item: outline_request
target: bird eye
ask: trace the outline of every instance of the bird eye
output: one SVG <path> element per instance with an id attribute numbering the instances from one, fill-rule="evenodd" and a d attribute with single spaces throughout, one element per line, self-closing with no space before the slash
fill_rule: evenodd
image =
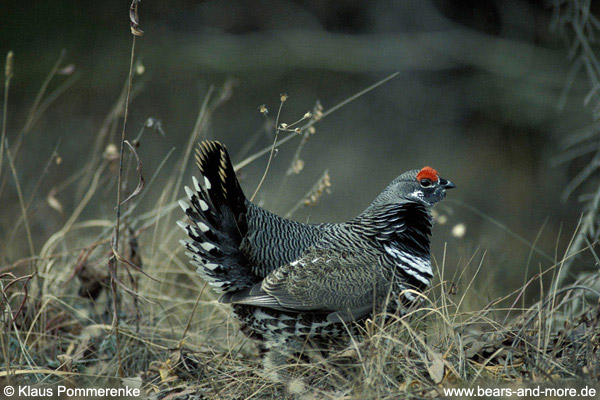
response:
<path id="1" fill-rule="evenodd" d="M 430 179 L 424 178 L 420 180 L 420 183 L 422 187 L 427 187 L 431 186 L 432 183 Z"/>

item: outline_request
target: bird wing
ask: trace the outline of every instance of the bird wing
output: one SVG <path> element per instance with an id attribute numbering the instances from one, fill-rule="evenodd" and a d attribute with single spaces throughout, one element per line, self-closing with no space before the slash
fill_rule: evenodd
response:
<path id="1" fill-rule="evenodd" d="M 328 313 L 328 319 L 332 322 L 349 321 L 361 318 L 373 310 L 373 301 L 386 295 L 389 287 L 377 272 L 377 259 L 360 254 L 344 253 L 322 249 L 310 249 L 300 258 L 273 271 L 261 282 L 248 289 L 230 295 L 220 300 L 224 302 L 258 306 L 292 312 L 313 312 Z"/>

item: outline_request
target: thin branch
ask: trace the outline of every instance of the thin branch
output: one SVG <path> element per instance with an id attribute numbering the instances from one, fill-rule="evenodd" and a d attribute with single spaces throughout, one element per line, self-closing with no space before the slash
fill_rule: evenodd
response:
<path id="1" fill-rule="evenodd" d="M 178 347 L 180 349 L 182 349 L 188 332 L 191 325 L 192 319 L 196 311 L 198 305 L 206 287 L 207 283 L 205 282 L 197 297 L 196 301 L 192 310 L 190 314 L 184 330 L 181 336 L 181 338 Z"/>
<path id="2" fill-rule="evenodd" d="M 0 178 L 1 178 L 4 150 L 6 132 L 7 122 L 8 105 L 9 89 L 10 83 L 13 73 L 13 51 L 9 51 L 6 56 L 5 71 L 5 76 L 3 109 L 2 126 L 2 131 L 0 139 Z"/>
<path id="3" fill-rule="evenodd" d="M 22 214 L 27 235 L 28 243 L 31 256 L 34 257 L 35 253 L 31 231 L 30 226 L 29 219 L 27 215 L 27 209 L 25 199 L 24 199 L 20 184 L 18 179 L 18 175 L 14 164 L 14 160 L 11 154 L 10 150 L 7 144 L 6 149 L 7 156 L 12 173 L 14 179 Z"/>
<path id="4" fill-rule="evenodd" d="M 142 33 L 138 28 L 138 22 L 137 13 L 139 0 L 133 0 L 130 7 L 130 18 L 131 22 L 132 40 L 127 91 L 125 99 L 123 122 L 121 135 L 119 159 L 119 169 L 117 183 L 117 193 L 116 220 L 113 245 L 117 254 L 119 249 L 119 239 L 121 212 L 121 197 L 123 173 L 123 165 L 125 142 L 125 138 L 129 108 L 133 76 L 135 53 L 136 37 Z M 112 324 L 115 332 L 119 370 L 119 375 L 123 377 L 122 359 L 119 336 L 119 323 L 118 310 L 117 287 L 117 272 L 119 261 L 114 255 L 109 261 L 109 270 L 111 274 L 111 282 L 110 282 L 113 304 L 113 320 Z"/>
<path id="5" fill-rule="evenodd" d="M 334 112 L 360 97 L 382 85 L 397 76 L 400 72 L 396 72 L 364 89 L 352 96 L 342 101 L 323 113 L 320 119 L 316 120 L 312 120 L 300 128 L 300 135 L 306 130 L 329 115 Z M 269 146 L 248 157 L 234 166 L 234 171 L 238 171 L 257 159 L 270 152 L 273 146 Z M 299 133 L 294 132 L 275 143 L 273 147 L 277 147 L 289 141 L 294 137 L 299 136 Z"/>
<path id="6" fill-rule="evenodd" d="M 264 181 L 269 170 L 274 153 L 278 142 L 277 141 L 280 130 L 279 125 L 279 120 L 282 108 L 285 101 L 282 95 L 282 100 L 279 107 L 275 123 L 275 130 L 276 128 L 274 140 L 270 150 L 270 153 L 267 165 L 261 179 L 254 192 L 249 201 L 253 201 L 261 187 Z"/>
<path id="7" fill-rule="evenodd" d="M 33 104 L 28 114 L 28 117 L 22 131 L 24 133 L 28 132 L 32 126 L 34 121 L 34 117 L 51 81 L 52 81 L 64 59 L 66 53 L 64 49 L 63 49 L 53 67 L 42 84 L 41 88 L 37 94 Z"/>

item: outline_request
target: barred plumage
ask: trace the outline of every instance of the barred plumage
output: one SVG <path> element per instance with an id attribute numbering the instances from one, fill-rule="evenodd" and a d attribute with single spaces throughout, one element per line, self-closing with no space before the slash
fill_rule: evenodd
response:
<path id="1" fill-rule="evenodd" d="M 178 222 L 190 238 L 182 242 L 198 271 L 216 291 L 223 293 L 219 301 L 232 304 L 238 317 L 248 325 L 268 348 L 279 347 L 295 348 L 307 338 L 336 337 L 345 332 L 347 323 L 367 318 L 386 304 L 393 310 L 406 306 L 415 300 L 414 291 L 421 291 L 429 286 L 433 277 L 429 250 L 432 221 L 429 211 L 434 204 L 444 198 L 446 189 L 456 187 L 453 183 L 439 177 L 436 171 L 429 167 L 404 173 L 394 180 L 363 213 L 347 222 L 338 224 L 303 224 L 281 218 L 251 203 L 243 194 L 225 147 L 218 142 L 206 141 L 199 146 L 196 157 L 201 176 L 200 181 L 193 177 L 193 189 L 185 188 L 190 204 L 182 201 L 181 205 L 192 224 Z"/>

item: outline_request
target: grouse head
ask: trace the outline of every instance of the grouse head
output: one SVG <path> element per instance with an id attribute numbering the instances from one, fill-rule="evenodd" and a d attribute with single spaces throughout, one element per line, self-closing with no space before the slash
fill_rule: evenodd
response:
<path id="1" fill-rule="evenodd" d="M 405 172 L 392 181 L 375 200 L 371 206 L 405 203 L 411 202 L 421 204 L 426 207 L 430 207 L 445 198 L 447 189 L 456 188 L 456 185 L 450 181 L 440 177 L 437 171 L 430 167 L 426 166 L 420 170 L 413 170 Z"/>

